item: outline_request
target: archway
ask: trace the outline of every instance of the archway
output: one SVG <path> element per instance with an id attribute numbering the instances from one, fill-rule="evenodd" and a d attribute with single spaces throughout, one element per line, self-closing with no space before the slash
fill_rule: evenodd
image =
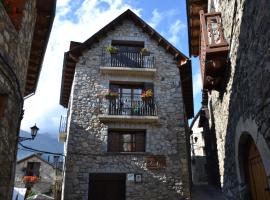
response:
<path id="1" fill-rule="evenodd" d="M 239 185 L 239 190 L 247 189 L 248 193 L 252 200 L 269 200 L 270 198 L 269 186 L 270 176 L 270 151 L 267 145 L 265 140 L 261 134 L 257 132 L 257 127 L 256 123 L 252 120 L 239 120 L 236 130 L 235 145 L 235 152 L 236 166 Z"/>

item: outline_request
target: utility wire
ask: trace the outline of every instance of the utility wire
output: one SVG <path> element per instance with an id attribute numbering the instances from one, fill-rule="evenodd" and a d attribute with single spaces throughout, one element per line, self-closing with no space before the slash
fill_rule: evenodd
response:
<path id="1" fill-rule="evenodd" d="M 34 152 L 37 152 L 42 153 L 55 155 L 64 156 L 65 158 L 65 155 L 61 153 L 58 153 L 46 151 L 35 149 L 24 145 L 20 142 L 19 141 L 19 145 L 28 150 L 30 150 Z"/>

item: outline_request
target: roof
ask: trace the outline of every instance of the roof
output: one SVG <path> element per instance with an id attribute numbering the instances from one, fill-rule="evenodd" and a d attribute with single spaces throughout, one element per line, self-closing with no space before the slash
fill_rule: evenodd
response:
<path id="1" fill-rule="evenodd" d="M 200 37 L 200 19 L 199 12 L 200 10 L 204 10 L 204 12 L 207 12 L 207 4 L 208 0 L 186 0 L 187 18 L 188 28 L 189 48 L 189 56 L 194 55 L 192 56 L 197 56 L 199 55 Z"/>
<path id="2" fill-rule="evenodd" d="M 166 49 L 167 52 L 173 55 L 178 62 L 180 66 L 182 62 L 185 63 L 190 59 L 177 49 L 169 42 L 143 20 L 130 10 L 128 9 L 92 36 L 84 42 L 82 43 L 72 41 L 70 44 L 70 50 L 64 54 L 62 80 L 60 96 L 60 104 L 67 108 L 70 96 L 72 84 L 74 76 L 75 68 L 79 58 L 85 50 L 88 50 L 94 44 L 98 42 L 100 38 L 105 37 L 108 32 L 116 27 L 121 25 L 123 20 L 128 19 L 133 21 L 137 26 L 142 28 L 144 32 L 148 34 L 151 38 L 156 41 L 158 45 Z M 190 85 L 186 84 L 187 89 L 190 89 L 192 94 L 192 81 Z M 186 98 L 192 99 L 192 108 L 189 109 L 193 111 L 193 95 Z M 191 74 L 185 74 L 191 77 L 191 81 L 192 79 Z M 191 72 L 191 70 L 186 72 L 187 73 Z"/>
<path id="3" fill-rule="evenodd" d="M 54 167 L 54 165 L 46 160 L 44 159 L 40 156 L 36 154 L 32 154 L 30 155 L 25 157 L 17 161 L 17 165 L 18 164 L 22 162 L 26 161 L 34 157 L 38 158 L 38 159 L 47 164 L 53 167 Z"/>
<path id="4" fill-rule="evenodd" d="M 24 96 L 27 96 L 35 92 L 37 85 L 42 66 L 43 61 L 51 30 L 55 14 L 56 0 L 37 0 L 36 4 L 37 14 L 33 37 L 30 54 L 25 88 Z"/>

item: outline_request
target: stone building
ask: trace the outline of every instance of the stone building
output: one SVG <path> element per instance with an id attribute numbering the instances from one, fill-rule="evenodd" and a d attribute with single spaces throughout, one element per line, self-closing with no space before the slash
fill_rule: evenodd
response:
<path id="1" fill-rule="evenodd" d="M 41 67 L 54 17 L 56 0 L 21 0 L 19 1 L 1 1 L 0 6 L 0 139 L 0 164 L 1 168 L 0 173 L 0 199 L 9 200 L 11 197 L 14 179 L 17 146 L 20 124 L 23 114 L 22 110 L 24 98 L 33 94 L 36 88 Z"/>
<path id="2" fill-rule="evenodd" d="M 37 181 L 33 186 L 31 189 L 34 192 L 46 194 L 53 196 L 54 188 L 58 181 L 62 179 L 62 171 L 61 167 L 57 162 L 53 163 L 49 161 L 44 159 L 41 155 L 33 154 L 31 155 L 26 157 L 22 159 L 17 161 L 15 177 L 15 181 L 14 186 L 20 188 L 24 188 L 25 186 L 25 181 L 23 180 L 25 176 L 36 176 L 38 177 Z"/>
<path id="3" fill-rule="evenodd" d="M 127 10 L 83 43 L 71 42 L 69 51 L 65 53 L 61 89 L 60 104 L 68 109 L 67 127 L 63 127 L 61 131 L 61 139 L 66 138 L 65 148 L 66 154 L 63 193 L 63 199 L 68 200 L 108 199 L 112 200 L 131 199 L 147 200 L 166 199 L 189 199 L 190 193 L 189 160 L 189 135 L 187 120 L 193 116 L 193 103 L 191 61 L 146 23 L 131 11 Z"/>
<path id="4" fill-rule="evenodd" d="M 203 103 L 201 111 L 200 123 L 209 139 L 208 152 L 213 153 L 212 149 L 216 150 L 219 174 L 221 187 L 229 199 L 240 199 L 266 200 L 270 199 L 270 117 L 270 83 L 270 28 L 270 3 L 266 0 L 257 1 L 237 0 L 201 0 L 195 1 L 187 0 L 189 29 L 190 55 L 199 56 L 203 83 Z M 213 154 L 208 156 L 215 158 Z"/>
<path id="5" fill-rule="evenodd" d="M 191 163 L 192 179 L 192 183 L 195 184 L 203 184 L 208 182 L 207 178 L 206 167 L 207 167 L 206 162 L 205 142 L 204 131 L 203 133 L 203 128 L 199 127 L 199 118 L 197 118 L 192 128 L 192 133 L 190 137 L 191 155 Z"/>

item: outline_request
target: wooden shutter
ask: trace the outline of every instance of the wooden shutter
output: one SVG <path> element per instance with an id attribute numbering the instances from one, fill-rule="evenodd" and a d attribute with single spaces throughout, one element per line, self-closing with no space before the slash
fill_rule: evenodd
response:
<path id="1" fill-rule="evenodd" d="M 138 132 L 136 133 L 135 134 L 135 138 L 136 148 L 136 152 L 144 152 L 145 150 L 145 133 L 143 132 Z"/>
<path id="2" fill-rule="evenodd" d="M 119 152 L 120 150 L 120 137 L 121 135 L 117 132 L 109 132 L 108 135 L 108 151 L 111 152 Z"/>
<path id="3" fill-rule="evenodd" d="M 34 176 L 38 176 L 39 178 L 39 172 L 41 163 L 39 162 L 34 162 L 33 165 L 33 174 Z"/>

